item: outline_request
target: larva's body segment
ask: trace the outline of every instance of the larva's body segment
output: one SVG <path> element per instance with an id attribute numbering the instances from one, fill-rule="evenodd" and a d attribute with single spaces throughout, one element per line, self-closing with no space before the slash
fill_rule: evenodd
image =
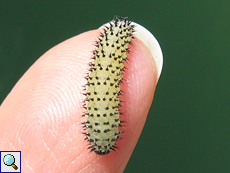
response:
<path id="1" fill-rule="evenodd" d="M 127 54 L 129 50 L 128 46 L 131 44 L 131 40 L 133 37 L 133 30 L 134 26 L 128 20 L 121 18 L 123 19 L 116 19 L 110 23 L 110 26 L 105 26 L 103 34 L 102 32 L 99 40 L 96 44 L 96 48 L 92 62 L 90 63 L 90 67 L 89 72 L 87 78 L 87 83 L 85 89 L 86 93 L 85 106 L 86 109 L 85 114 L 86 119 L 84 123 L 86 131 L 86 138 L 90 143 L 90 148 L 98 154 L 103 155 L 107 154 L 115 148 L 115 144 L 120 134 L 119 127 L 121 122 L 120 117 L 120 112 L 118 108 L 120 105 L 120 100 L 119 96 L 121 92 L 120 84 L 122 80 L 122 72 L 124 68 L 124 63 L 127 58 Z"/>

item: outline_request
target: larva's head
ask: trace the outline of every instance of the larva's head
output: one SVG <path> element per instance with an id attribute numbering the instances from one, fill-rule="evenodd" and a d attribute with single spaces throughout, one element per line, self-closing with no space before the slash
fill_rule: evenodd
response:
<path id="1" fill-rule="evenodd" d="M 161 48 L 157 40 L 151 32 L 141 25 L 134 22 L 128 21 L 134 28 L 133 36 L 134 36 L 143 42 L 145 45 L 150 51 L 154 60 L 157 72 L 157 76 L 159 80 L 163 65 L 163 56 Z M 120 18 L 115 18 L 114 20 L 101 26 L 100 28 L 103 28 L 110 27 L 111 24 L 119 23 L 123 24 L 123 23 L 127 22 L 127 18 L 123 18 L 119 19 Z"/>

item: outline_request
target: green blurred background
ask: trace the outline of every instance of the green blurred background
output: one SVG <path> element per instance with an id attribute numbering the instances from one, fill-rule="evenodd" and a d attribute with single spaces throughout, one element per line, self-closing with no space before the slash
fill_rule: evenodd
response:
<path id="1" fill-rule="evenodd" d="M 131 20 L 141 24 L 150 30 L 156 37 L 160 43 L 164 54 L 164 65 L 161 77 L 155 94 L 155 98 L 142 134 L 133 154 L 124 172 L 154 172 L 159 173 L 186 172 L 216 172 L 221 173 L 230 171 L 230 135 L 229 97 L 230 33 L 230 0 L 224 0 L 217 1 L 212 0 L 206 1 L 197 0 L 187 1 L 172 1 L 168 0 L 162 1 L 139 0 L 115 1 L 65 1 L 61 0 L 51 1 L 6 1 L 0 0 L 0 102 L 2 102 L 17 81 L 24 73 L 42 54 L 55 45 L 71 37 L 88 30 L 95 29 L 112 19 L 115 15 L 126 16 Z"/>

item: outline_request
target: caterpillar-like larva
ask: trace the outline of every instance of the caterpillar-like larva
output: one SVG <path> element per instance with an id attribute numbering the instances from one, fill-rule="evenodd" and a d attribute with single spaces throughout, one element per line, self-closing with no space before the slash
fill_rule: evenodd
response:
<path id="1" fill-rule="evenodd" d="M 120 85 L 123 79 L 122 74 L 123 69 L 124 71 L 124 63 L 127 59 L 127 54 L 129 51 L 129 46 L 133 37 L 134 27 L 131 21 L 129 21 L 125 18 L 116 18 L 108 24 L 108 25 L 103 27 L 104 31 L 100 34 L 99 41 L 96 42 L 96 48 L 94 51 L 93 59 L 92 60 L 87 77 L 87 83 L 85 87 L 85 93 L 86 97 L 84 105 L 85 109 L 85 123 L 84 121 L 86 139 L 90 142 L 89 148 L 97 153 L 101 155 L 105 155 L 109 153 L 116 148 L 115 144 L 120 137 L 121 132 L 119 130 L 119 126 L 121 126 L 121 122 L 120 117 L 121 112 L 119 111 L 121 90 Z"/>

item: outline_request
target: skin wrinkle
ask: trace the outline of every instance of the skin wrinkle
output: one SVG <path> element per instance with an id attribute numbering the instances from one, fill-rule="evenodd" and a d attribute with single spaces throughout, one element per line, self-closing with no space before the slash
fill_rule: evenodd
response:
<path id="1" fill-rule="evenodd" d="M 27 160 L 25 158 L 25 163 L 28 169 L 29 168 L 31 173 L 32 170 L 33 172 L 35 171 L 31 168 L 33 167 L 29 167 L 31 166 L 29 165 Z"/>
<path id="2" fill-rule="evenodd" d="M 51 151 L 45 141 L 46 140 L 42 140 L 45 147 L 49 153 L 48 155 L 47 153 L 45 154 L 50 156 L 48 157 L 52 157 L 52 155 L 57 163 L 58 163 L 57 159 L 55 159 L 54 153 Z M 60 170 L 60 164 L 56 165 L 59 167 Z M 49 160 L 53 160 L 48 158 L 47 158 Z M 44 162 L 43 163 L 44 165 Z"/>

